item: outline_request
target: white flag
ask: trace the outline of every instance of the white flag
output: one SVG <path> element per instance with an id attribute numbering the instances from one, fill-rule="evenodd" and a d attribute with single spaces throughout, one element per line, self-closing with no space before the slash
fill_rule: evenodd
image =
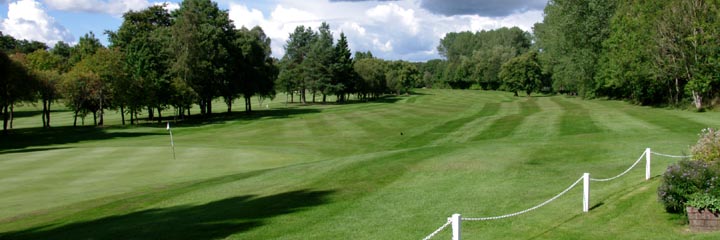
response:
<path id="1" fill-rule="evenodd" d="M 168 121 L 167 125 L 166 130 L 170 130 L 170 125 Z"/>

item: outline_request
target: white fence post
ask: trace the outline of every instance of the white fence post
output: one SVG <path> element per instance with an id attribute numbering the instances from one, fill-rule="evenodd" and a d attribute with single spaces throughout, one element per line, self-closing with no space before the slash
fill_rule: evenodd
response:
<path id="1" fill-rule="evenodd" d="M 648 180 L 650 179 L 651 175 L 651 153 L 652 153 L 650 148 L 646 148 L 645 152 L 646 164 L 646 175 L 645 179 Z"/>
<path id="2" fill-rule="evenodd" d="M 583 212 L 588 212 L 589 210 L 589 184 L 590 180 L 589 173 L 584 173 L 583 178 L 583 203 Z"/>
<path id="3" fill-rule="evenodd" d="M 451 218 L 452 224 L 452 240 L 461 240 L 461 215 L 459 214 L 453 214 Z"/>

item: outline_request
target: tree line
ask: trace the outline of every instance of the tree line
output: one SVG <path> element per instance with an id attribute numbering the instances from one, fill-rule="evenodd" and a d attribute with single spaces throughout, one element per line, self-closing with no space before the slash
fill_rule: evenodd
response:
<path id="1" fill-rule="evenodd" d="M 437 50 L 445 59 L 437 59 L 421 63 L 419 67 L 423 74 L 421 82 L 427 87 L 446 88 L 498 90 L 512 91 L 517 95 L 519 91 L 524 91 L 528 94 L 541 90 L 547 77 L 542 74 L 537 58 L 537 50 L 533 48 L 533 35 L 516 27 L 474 32 L 467 31 L 447 33 L 440 41 Z"/>
<path id="2" fill-rule="evenodd" d="M 546 5 L 543 22 L 535 24 L 532 35 L 516 28 L 503 28 L 489 31 L 448 33 L 439 43 L 438 52 L 446 58 L 433 60 L 419 65 L 424 75 L 422 81 L 426 86 L 456 88 L 470 88 L 532 92 L 543 91 L 572 94 L 588 98 L 598 97 L 627 100 L 641 105 L 692 106 L 698 110 L 711 106 L 720 99 L 720 16 L 719 0 L 679 0 L 657 1 L 635 0 L 626 1 L 610 0 L 552 0 Z"/>
<path id="3" fill-rule="evenodd" d="M 296 95 L 303 104 L 309 102 L 306 95 L 311 94 L 313 103 L 318 95 L 325 103 L 328 96 L 336 96 L 336 102 L 347 102 L 352 95 L 361 100 L 375 99 L 387 94 L 403 94 L 418 86 L 419 72 L 415 64 L 403 61 L 387 61 L 374 58 L 370 52 L 358 52 L 353 59 L 345 34 L 340 33 L 340 39 L 335 41 L 329 25 L 324 23 L 315 31 L 310 27 L 298 26 L 285 45 L 286 54 L 280 59 L 271 58 L 270 38 L 257 26 L 251 29 L 234 26 L 227 13 L 210 0 L 184 0 L 177 10 L 170 12 L 163 6 L 154 6 L 138 11 L 129 11 L 123 15 L 123 22 L 117 30 L 104 32 L 110 43 L 106 48 L 92 32 L 81 37 L 75 46 L 60 41 L 51 48 L 41 42 L 22 40 L 0 34 L 0 112 L 3 117 L 3 131 L 12 128 L 14 106 L 23 102 L 34 103 L 43 102 L 43 127 L 50 127 L 51 104 L 61 100 L 74 114 L 74 126 L 91 114 L 94 125 L 103 125 L 105 110 L 120 111 L 123 126 L 128 115 L 130 124 L 136 124 L 140 118 L 161 121 L 163 111 L 172 108 L 174 117 L 183 118 L 191 114 L 190 110 L 193 105 L 199 106 L 201 116 L 211 115 L 213 101 L 221 98 L 231 113 L 235 99 L 243 99 L 245 111 L 252 111 L 251 97 L 274 98 L 278 91 L 288 94 L 293 102 Z"/>
<path id="4" fill-rule="evenodd" d="M 405 61 L 388 61 L 376 58 L 369 52 L 356 52 L 353 59 L 345 34 L 340 32 L 340 38 L 335 42 L 329 25 L 323 22 L 317 31 L 303 25 L 297 27 L 290 35 L 285 47 L 286 53 L 279 61 L 281 71 L 277 83 L 278 89 L 288 94 L 292 103 L 297 95 L 301 103 L 309 103 L 307 95 L 311 95 L 311 102 L 316 102 L 316 97 L 321 96 L 323 103 L 327 101 L 327 96 L 336 96 L 336 102 L 346 102 L 353 95 L 360 100 L 376 99 L 386 94 L 404 94 L 409 93 L 410 89 L 419 86 L 419 70 L 415 64 Z"/>

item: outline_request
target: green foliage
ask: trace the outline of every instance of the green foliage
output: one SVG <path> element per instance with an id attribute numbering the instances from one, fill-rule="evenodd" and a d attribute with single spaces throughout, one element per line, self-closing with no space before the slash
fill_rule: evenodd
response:
<path id="1" fill-rule="evenodd" d="M 332 74 L 333 72 L 331 87 L 332 85 L 332 91 L 338 98 L 338 102 L 346 101 L 346 95 L 350 93 L 357 92 L 357 78 L 353 70 L 353 59 L 351 55 L 351 51 L 348 45 L 347 39 L 344 33 L 340 32 L 340 38 L 334 48 L 333 56 L 334 60 L 332 64 Z M 372 54 L 368 52 L 370 56 Z"/>
<path id="2" fill-rule="evenodd" d="M 502 65 L 512 58 L 527 52 L 531 45 L 530 34 L 516 27 L 511 28 L 500 28 L 495 30 L 476 32 L 451 32 L 441 39 L 438 50 L 441 55 L 446 57 L 448 63 L 439 69 L 437 64 L 433 63 L 425 70 L 436 75 L 435 79 L 448 85 L 453 88 L 467 88 L 472 84 L 479 84 L 482 88 L 495 90 L 499 88 L 502 83 L 498 76 Z"/>
<path id="3" fill-rule="evenodd" d="M 720 194 L 720 181 L 718 174 L 717 168 L 711 168 L 707 162 L 683 160 L 678 163 L 669 166 L 662 177 L 662 182 L 658 190 L 659 201 L 663 204 L 668 212 L 678 213 L 684 211 L 687 201 L 695 194 L 703 192 L 711 192 Z"/>
<path id="4" fill-rule="evenodd" d="M 518 95 L 517 91 L 525 91 L 528 96 L 533 92 L 539 91 L 542 86 L 542 74 L 540 65 L 538 63 L 535 52 L 530 52 L 521 56 L 511 59 L 503 65 L 499 75 L 500 78 L 503 82 L 503 88 L 508 91 L 514 92 L 516 97 Z"/>
<path id="5" fill-rule="evenodd" d="M 312 77 L 312 73 L 310 70 L 311 61 L 305 61 L 310 53 L 312 45 L 316 38 L 316 34 L 310 27 L 306 28 L 302 24 L 301 26 L 297 26 L 293 33 L 291 33 L 285 47 L 286 53 L 283 58 L 284 64 L 282 64 L 283 68 L 281 69 L 280 78 L 283 81 L 284 85 L 288 87 L 287 91 L 291 93 L 299 92 L 301 101 L 303 103 L 307 103 L 306 92 L 311 86 Z"/>
<path id="6" fill-rule="evenodd" d="M 720 166 L 719 162 L 720 150 L 720 135 L 717 130 L 708 128 L 703 130 L 697 143 L 690 148 L 693 153 L 693 160 L 683 160 L 676 164 L 671 165 L 663 175 L 661 186 L 657 189 L 660 202 L 663 203 L 667 211 L 672 212 L 683 212 L 686 206 L 692 206 L 698 208 L 708 208 L 712 210 L 718 210 L 720 207 L 718 196 L 720 196 Z"/>
<path id="7" fill-rule="evenodd" d="M 410 89 L 417 86 L 418 81 L 419 77 L 419 72 L 416 66 L 408 62 L 404 61 L 396 61 L 388 63 L 386 75 L 387 84 L 390 91 L 394 92 L 399 95 L 400 94 L 405 94 L 409 93 Z"/>
<path id="8" fill-rule="evenodd" d="M 597 64 L 603 49 L 602 43 L 608 38 L 610 32 L 609 25 L 610 20 L 615 13 L 617 1 L 613 0 L 557 0 L 549 2 L 544 11 L 545 15 L 543 22 L 535 25 L 534 30 L 537 41 L 537 47 L 542 50 L 539 58 L 541 63 L 545 66 L 544 72 L 552 74 L 553 84 L 554 89 L 561 92 L 572 92 L 589 97 L 594 95 L 594 80 L 597 73 Z"/>
<path id="9" fill-rule="evenodd" d="M 687 202 L 686 205 L 695 208 L 699 210 L 708 210 L 712 212 L 716 213 L 720 212 L 720 197 L 715 193 L 711 194 L 711 193 L 704 192 L 700 193 L 693 194 Z"/>
<path id="10" fill-rule="evenodd" d="M 355 60 L 354 69 L 361 81 L 358 85 L 358 92 L 370 98 L 378 98 L 387 92 L 387 84 L 385 71 L 386 65 L 383 60 L 372 58 L 364 58 L 366 59 Z"/>
<path id="11" fill-rule="evenodd" d="M 231 52 L 235 62 L 235 68 L 233 68 L 233 76 L 223 90 L 226 102 L 229 106 L 235 94 L 241 94 L 245 100 L 245 111 L 251 112 L 251 97 L 256 95 L 265 98 L 274 98 L 275 94 L 275 80 L 277 77 L 277 70 L 271 57 L 271 41 L 260 27 L 257 26 L 250 30 L 244 27 L 237 31 L 237 35 Z"/>
<path id="12" fill-rule="evenodd" d="M 211 114 L 212 108 L 212 100 L 219 95 L 223 80 L 230 75 L 231 64 L 229 52 L 234 34 L 234 27 L 226 11 L 220 10 L 215 2 L 208 0 L 186 0 L 181 3 L 180 9 L 171 13 L 175 21 L 171 27 L 171 39 L 169 47 L 173 53 L 173 59 L 171 70 L 173 76 L 184 80 L 199 96 L 198 104 L 201 108 L 201 114 Z"/>
<path id="13" fill-rule="evenodd" d="M 691 147 L 691 152 L 694 160 L 709 162 L 720 163 L 720 133 L 717 129 L 711 128 L 706 128 L 699 134 L 699 138 L 696 144 Z"/>

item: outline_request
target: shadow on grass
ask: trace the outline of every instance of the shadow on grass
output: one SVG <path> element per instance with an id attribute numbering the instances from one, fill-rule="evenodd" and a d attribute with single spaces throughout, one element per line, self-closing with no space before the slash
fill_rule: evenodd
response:
<path id="1" fill-rule="evenodd" d="M 176 116 L 170 116 L 164 115 L 159 124 L 157 118 L 151 121 L 146 119 L 140 119 L 141 123 L 137 125 L 153 127 L 160 125 L 164 127 L 166 122 L 175 122 L 177 126 L 192 126 L 208 124 L 222 124 L 231 121 L 236 121 L 240 120 L 244 121 L 248 121 L 260 119 L 278 119 L 289 118 L 296 115 L 320 113 L 321 109 L 306 108 L 288 107 L 290 108 L 274 109 L 266 109 L 256 110 L 249 113 L 237 111 L 229 112 L 214 112 L 209 116 L 203 116 L 197 113 L 191 116 L 187 116 L 183 119 L 177 119 Z"/>
<path id="2" fill-rule="evenodd" d="M 69 149 L 69 147 L 57 147 L 55 148 L 51 147 L 47 147 L 45 148 L 27 148 L 23 149 L 7 150 L 0 150 L 0 154 L 20 153 L 24 153 L 35 152 L 52 150 Z"/>
<path id="3" fill-rule="evenodd" d="M 105 129 L 91 126 L 76 127 L 66 126 L 66 127 L 38 128 L 33 128 L 13 129 L 6 133 L 0 133 L 0 154 L 9 153 L 7 150 L 13 150 L 9 152 L 25 152 L 48 150 L 56 149 L 47 146 L 55 144 L 62 144 L 75 143 L 88 140 L 102 140 L 118 138 L 138 137 L 152 135 L 161 135 L 160 133 L 136 132 L 109 132 Z M 43 148 L 33 149 L 23 149 L 35 146 L 46 146 Z"/>
<path id="4" fill-rule="evenodd" d="M 312 106 L 335 105 L 352 105 L 356 104 L 377 103 L 395 103 L 409 96 L 403 95 L 386 95 L 381 97 L 373 99 L 349 99 L 342 102 L 331 101 L 323 102 L 319 101 L 313 102 L 309 101 L 304 104 L 300 102 L 296 102 L 286 103 L 290 106 Z M 417 94 L 420 95 L 426 95 L 424 94 Z"/>
<path id="5" fill-rule="evenodd" d="M 30 111 L 24 110 L 17 110 L 13 112 L 13 117 L 16 119 L 21 118 L 36 117 L 36 115 L 39 119 L 41 114 L 42 116 L 43 111 L 41 110 L 28 110 Z M 63 109 L 55 110 L 57 109 L 53 109 L 50 111 L 52 115 L 56 113 L 67 112 L 71 112 L 73 111 Z"/>
<path id="6" fill-rule="evenodd" d="M 233 234 L 244 232 L 263 225 L 263 220 L 276 216 L 300 211 L 307 208 L 324 204 L 328 195 L 333 191 L 321 191 L 299 190 L 259 198 L 249 195 L 234 197 L 194 206 L 182 206 L 144 210 L 124 215 L 107 217 L 89 221 L 72 223 L 64 225 L 38 227 L 14 232 L 0 233 L 0 239 L 149 239 L 212 239 L 225 238 Z"/>

